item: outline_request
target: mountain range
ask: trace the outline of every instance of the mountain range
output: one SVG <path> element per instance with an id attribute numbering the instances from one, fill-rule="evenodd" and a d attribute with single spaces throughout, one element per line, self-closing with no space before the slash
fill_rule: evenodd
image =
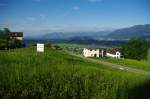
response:
<path id="1" fill-rule="evenodd" d="M 134 37 L 139 37 L 144 38 L 150 40 L 150 24 L 145 24 L 147 25 L 136 25 L 131 27 L 119 29 L 116 30 L 107 35 L 106 37 L 109 38 L 120 40 L 127 40 Z"/>
<path id="2" fill-rule="evenodd" d="M 94 39 L 99 38 L 103 38 L 107 36 L 111 31 L 100 31 L 98 32 L 57 32 L 47 33 L 43 35 L 37 36 L 28 37 L 28 38 L 35 39 L 49 40 L 60 39 L 70 39 L 76 37 L 84 37 L 82 38 L 87 37 L 89 37 Z"/>
<path id="3" fill-rule="evenodd" d="M 82 39 L 86 40 L 86 38 L 90 39 L 99 40 L 127 40 L 134 37 L 141 37 L 146 39 L 150 41 L 150 24 L 146 24 L 144 25 L 135 25 L 131 27 L 124 28 L 118 29 L 111 31 L 107 31 L 91 32 L 59 32 L 47 33 L 43 35 L 38 36 L 30 37 L 30 39 L 47 40 L 66 40 L 77 39 L 84 40 Z"/>

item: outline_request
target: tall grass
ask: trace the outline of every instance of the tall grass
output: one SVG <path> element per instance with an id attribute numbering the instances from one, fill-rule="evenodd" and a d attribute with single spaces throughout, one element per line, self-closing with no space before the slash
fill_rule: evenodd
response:
<path id="1" fill-rule="evenodd" d="M 140 69 L 147 71 L 150 71 L 150 61 L 148 60 L 141 60 L 141 61 L 130 59 L 121 59 L 117 60 L 119 59 L 109 58 L 96 58 L 97 60 L 101 60 L 106 61 L 117 64 L 130 67 Z"/>
<path id="2" fill-rule="evenodd" d="M 138 75 L 117 70 L 101 65 L 91 62 L 89 62 L 83 59 L 70 55 L 65 52 L 55 50 L 51 49 L 46 49 L 45 53 L 36 53 L 35 48 L 25 49 L 20 49 L 8 52 L 0 52 L 0 97 L 7 99 L 12 98 L 40 98 L 47 99 L 45 98 L 56 99 L 145 99 L 142 97 L 150 98 L 146 92 L 149 90 L 150 86 L 149 81 L 149 77 L 143 76 Z M 145 86 L 146 83 L 146 88 Z"/>

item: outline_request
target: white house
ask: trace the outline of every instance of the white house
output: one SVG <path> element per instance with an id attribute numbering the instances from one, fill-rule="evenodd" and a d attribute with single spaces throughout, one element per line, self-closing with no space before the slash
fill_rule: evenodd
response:
<path id="1" fill-rule="evenodd" d="M 86 57 L 99 57 L 99 49 L 88 49 L 84 48 L 83 51 L 83 56 Z"/>
<path id="2" fill-rule="evenodd" d="M 110 53 L 106 52 L 106 57 L 117 58 L 115 59 L 120 59 L 121 53 L 118 51 L 114 53 Z"/>
<path id="3" fill-rule="evenodd" d="M 121 51 L 120 53 L 119 49 L 106 49 L 108 50 L 104 49 L 106 50 L 102 49 L 98 50 L 100 49 L 88 49 L 84 48 L 83 51 L 83 56 L 86 57 L 109 57 L 119 59 L 121 58 Z"/>
<path id="4" fill-rule="evenodd" d="M 10 39 L 14 39 L 22 41 L 23 39 L 23 32 L 9 32 L 8 35 Z"/>

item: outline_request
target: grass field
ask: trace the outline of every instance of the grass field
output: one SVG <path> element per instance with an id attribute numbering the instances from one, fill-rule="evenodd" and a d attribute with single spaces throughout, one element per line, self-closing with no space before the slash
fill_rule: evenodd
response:
<path id="1" fill-rule="evenodd" d="M 141 61 L 129 59 L 119 59 L 121 60 L 110 58 L 96 58 L 97 60 L 101 60 L 109 62 L 116 64 L 117 64 L 121 65 L 135 68 L 140 69 L 147 71 L 150 71 L 150 49 L 149 51 L 148 60 L 141 60 Z"/>
<path id="2" fill-rule="evenodd" d="M 96 45 L 90 45 L 76 44 L 67 44 L 63 43 L 65 44 L 56 44 L 62 47 L 63 48 L 69 47 L 72 48 L 92 48 L 90 47 L 95 48 L 112 48 L 114 46 L 104 46 L 98 45 L 100 46 Z"/>
<path id="3" fill-rule="evenodd" d="M 132 73 L 125 72 L 120 70 L 113 69 L 103 65 L 97 64 L 93 62 L 90 62 L 84 59 L 70 55 L 64 51 L 51 49 L 46 49 L 45 53 L 36 53 L 36 48 L 27 48 L 25 49 L 18 49 L 13 51 L 5 52 L 0 52 L 0 97 L 5 99 L 16 98 L 27 98 L 25 99 L 31 98 L 35 99 L 39 98 L 39 99 L 43 98 L 44 99 L 48 98 L 53 99 L 150 99 L 149 91 L 150 93 L 150 77 L 146 76 L 143 76 Z"/>
<path id="4" fill-rule="evenodd" d="M 95 59 L 100 60 L 110 62 L 112 63 L 121 65 L 135 68 L 140 69 L 147 71 L 150 71 L 150 61 L 148 60 L 139 61 L 130 59 L 119 59 L 121 60 L 110 58 L 97 58 Z"/>

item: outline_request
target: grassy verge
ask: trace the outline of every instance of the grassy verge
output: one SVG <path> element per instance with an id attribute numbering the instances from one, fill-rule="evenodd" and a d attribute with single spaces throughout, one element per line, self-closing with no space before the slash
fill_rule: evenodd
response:
<path id="1" fill-rule="evenodd" d="M 129 59 L 120 59 L 106 58 L 97 58 L 95 59 L 100 60 L 110 62 L 112 63 L 121 65 L 135 68 L 140 69 L 147 71 L 150 71 L 150 61 L 148 60 L 144 60 L 140 61 Z"/>
<path id="2" fill-rule="evenodd" d="M 43 98 L 43 99 L 47 98 L 54 99 L 67 99 L 65 98 L 72 99 L 139 99 L 150 98 L 149 94 L 150 84 L 150 78 L 146 76 L 142 76 L 135 74 L 110 68 L 106 66 L 87 61 L 81 58 L 70 55 L 67 53 L 59 50 L 47 49 L 46 48 L 45 53 L 37 53 L 35 48 L 28 48 L 24 49 L 13 50 L 8 52 L 0 52 L 0 97 L 5 99 L 14 98 L 34 98 L 39 99 Z"/>

